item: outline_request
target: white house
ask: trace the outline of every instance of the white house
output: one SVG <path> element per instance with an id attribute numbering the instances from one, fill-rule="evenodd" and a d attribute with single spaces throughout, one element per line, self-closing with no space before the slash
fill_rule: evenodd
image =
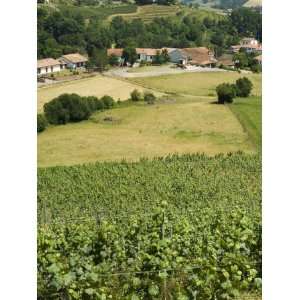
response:
<path id="1" fill-rule="evenodd" d="M 89 60 L 87 58 L 78 53 L 75 53 L 71 54 L 64 55 L 59 59 L 65 63 L 67 67 L 67 68 L 72 69 L 83 68 L 86 66 L 86 62 Z"/>
<path id="2" fill-rule="evenodd" d="M 46 58 L 37 61 L 37 72 L 38 76 L 43 75 L 49 74 L 61 71 L 65 67 L 65 63 L 55 59 L 51 58 Z"/>

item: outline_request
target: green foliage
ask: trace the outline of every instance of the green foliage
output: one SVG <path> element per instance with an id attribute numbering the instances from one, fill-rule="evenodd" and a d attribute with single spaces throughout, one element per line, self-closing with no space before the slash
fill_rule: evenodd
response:
<path id="1" fill-rule="evenodd" d="M 108 63 L 112 66 L 118 66 L 119 64 L 119 59 L 116 55 L 112 54 L 113 55 L 110 55 L 108 59 Z"/>
<path id="2" fill-rule="evenodd" d="M 42 299 L 50 298 L 51 294 L 72 299 L 160 299 L 165 294 L 174 299 L 236 299 L 241 291 L 260 290 L 261 278 L 261 166 L 260 157 L 238 153 L 225 156 L 210 157 L 203 155 L 189 155 L 158 158 L 152 161 L 144 160 L 137 163 L 102 163 L 79 166 L 38 169 L 38 217 L 39 221 L 38 240 L 38 296 Z"/>
<path id="3" fill-rule="evenodd" d="M 146 104 L 154 104 L 154 103 L 156 99 L 155 95 L 153 93 L 149 92 L 145 92 L 144 95 L 144 101 L 148 103 Z"/>
<path id="4" fill-rule="evenodd" d="M 114 105 L 114 99 L 111 97 L 107 95 L 106 95 L 102 97 L 101 99 L 102 103 L 103 101 L 104 109 L 109 109 L 113 107 Z"/>
<path id="5" fill-rule="evenodd" d="M 236 95 L 239 97 L 248 97 L 250 94 L 253 87 L 253 85 L 251 81 L 246 77 L 242 77 L 244 78 L 239 78 L 236 82 Z"/>
<path id="6" fill-rule="evenodd" d="M 108 109 L 112 108 L 114 104 L 114 100 L 109 96 L 103 96 L 100 100 L 96 97 L 92 96 L 88 97 L 82 97 L 76 94 L 62 94 L 44 105 L 44 109 L 45 115 L 49 123 L 58 125 L 59 124 L 65 124 L 69 122 L 78 122 L 83 120 L 87 120 L 93 112 L 97 110 Z"/>
<path id="7" fill-rule="evenodd" d="M 130 65 L 133 65 L 136 61 L 138 57 L 137 52 L 136 54 L 136 49 L 133 47 L 126 47 L 123 51 L 123 58 L 126 60 L 124 61 L 130 63 Z"/>
<path id="8" fill-rule="evenodd" d="M 37 131 L 38 133 L 44 131 L 46 128 L 48 124 L 47 120 L 43 114 L 37 114 Z"/>
<path id="9" fill-rule="evenodd" d="M 141 101 L 143 99 L 142 96 L 141 92 L 140 92 L 136 89 L 135 89 L 131 92 L 130 96 L 131 94 L 131 100 L 134 101 Z"/>
<path id="10" fill-rule="evenodd" d="M 231 103 L 236 96 L 236 86 L 233 84 L 224 83 L 217 86 L 216 90 L 218 97 L 218 103 L 222 104 L 227 103 Z"/>

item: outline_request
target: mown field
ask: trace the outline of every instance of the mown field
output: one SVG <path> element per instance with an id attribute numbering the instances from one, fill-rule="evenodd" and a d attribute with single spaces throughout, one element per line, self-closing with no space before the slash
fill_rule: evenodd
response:
<path id="1" fill-rule="evenodd" d="M 197 295 L 198 300 L 217 299 L 260 299 L 261 268 L 261 160 L 259 155 L 232 154 L 234 155 L 210 157 L 203 155 L 170 156 L 164 159 L 144 160 L 137 163 L 99 163 L 81 166 L 47 168 L 38 170 L 38 299 L 163 299 L 192 299 Z"/>
<path id="2" fill-rule="evenodd" d="M 91 120 L 62 126 L 52 126 L 38 136 L 38 166 L 67 165 L 98 161 L 109 161 L 125 159 L 135 161 L 142 157 L 150 157 L 166 155 L 170 153 L 188 153 L 203 152 L 211 155 L 221 152 L 225 153 L 232 151 L 243 150 L 247 152 L 254 152 L 253 147 L 239 122 L 227 107 L 213 104 L 208 100 L 189 98 L 180 98 L 168 97 L 170 99 L 154 105 L 143 104 L 120 108 L 98 113 L 92 116 Z M 112 117 L 112 122 L 103 121 L 106 116 Z"/>
<path id="3" fill-rule="evenodd" d="M 239 78 L 246 76 L 253 82 L 254 86 L 252 93 L 253 95 L 260 96 L 261 94 L 261 74 L 240 74 L 236 72 L 199 72 L 197 73 L 190 73 L 171 75 L 166 75 L 153 77 L 133 78 L 128 79 L 130 82 L 139 84 L 145 87 L 156 89 L 163 92 L 182 94 L 200 96 L 209 96 L 216 97 L 215 89 L 217 85 L 226 82 L 233 83 Z"/>
<path id="4" fill-rule="evenodd" d="M 38 88 L 37 95 L 38 101 L 37 105 L 38 111 L 42 111 L 43 105 L 47 102 L 60 95 L 64 93 L 76 93 L 82 96 L 94 96 L 101 97 L 105 95 L 109 95 L 116 99 L 125 100 L 129 98 L 131 92 L 135 89 L 142 91 L 146 90 L 146 89 L 131 83 L 124 81 L 99 75 L 94 77 L 72 81 L 71 82 L 59 83 L 54 85 Z M 161 95 L 159 92 L 157 95 Z"/>

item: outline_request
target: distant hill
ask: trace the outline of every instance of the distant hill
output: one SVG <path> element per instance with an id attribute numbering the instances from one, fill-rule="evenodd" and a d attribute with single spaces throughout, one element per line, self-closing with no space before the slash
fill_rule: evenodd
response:
<path id="1" fill-rule="evenodd" d="M 242 6 L 246 3 L 250 1 L 248 0 L 181 0 L 186 4 L 187 4 L 191 3 L 196 4 L 196 3 L 202 6 L 212 7 L 216 7 L 224 9 L 230 9 L 237 8 Z M 257 0 L 253 0 L 255 1 Z"/>
<path id="2" fill-rule="evenodd" d="M 243 5 L 246 7 L 258 7 L 262 6 L 262 0 L 249 0 Z"/>

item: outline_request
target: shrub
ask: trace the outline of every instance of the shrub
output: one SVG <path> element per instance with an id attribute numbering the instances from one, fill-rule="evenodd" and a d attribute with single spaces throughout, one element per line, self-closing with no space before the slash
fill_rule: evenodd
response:
<path id="1" fill-rule="evenodd" d="M 69 120 L 70 119 L 69 112 L 65 109 L 64 108 L 59 98 L 56 98 L 52 100 L 44 105 L 44 109 L 45 115 L 49 123 L 54 124 L 66 124 Z"/>
<path id="2" fill-rule="evenodd" d="M 101 98 L 101 99 L 103 103 L 104 107 L 104 109 L 109 109 L 113 107 L 114 105 L 114 99 L 111 97 L 107 95 L 106 95 Z"/>
<path id="3" fill-rule="evenodd" d="M 37 131 L 38 133 L 44 131 L 46 128 L 48 124 L 47 120 L 43 114 L 37 114 Z"/>
<path id="4" fill-rule="evenodd" d="M 233 84 L 224 83 L 217 86 L 216 90 L 218 97 L 218 103 L 223 104 L 226 102 L 230 103 L 233 102 L 233 99 L 236 95 L 236 86 Z"/>
<path id="5" fill-rule="evenodd" d="M 88 119 L 91 114 L 93 110 L 88 101 L 86 97 L 81 97 L 76 94 L 63 94 L 49 102 L 44 105 L 44 109 L 45 115 L 50 124 L 65 124 L 69 122 L 76 122 Z"/>
<path id="6" fill-rule="evenodd" d="M 144 101 L 148 103 L 149 104 L 154 104 L 154 103 L 156 99 L 155 95 L 153 93 L 149 92 L 145 92 L 144 95 Z"/>
<path id="7" fill-rule="evenodd" d="M 236 82 L 236 92 L 237 96 L 242 97 L 247 97 L 249 96 L 253 86 L 252 82 L 246 77 L 245 77 L 238 79 Z"/>
<path id="8" fill-rule="evenodd" d="M 136 89 L 132 91 L 131 94 L 131 100 L 134 101 L 138 101 L 142 100 L 142 94 Z"/>
<path id="9" fill-rule="evenodd" d="M 250 67 L 250 68 L 252 72 L 257 73 L 261 73 L 262 71 L 262 66 L 258 64 L 255 64 Z"/>

